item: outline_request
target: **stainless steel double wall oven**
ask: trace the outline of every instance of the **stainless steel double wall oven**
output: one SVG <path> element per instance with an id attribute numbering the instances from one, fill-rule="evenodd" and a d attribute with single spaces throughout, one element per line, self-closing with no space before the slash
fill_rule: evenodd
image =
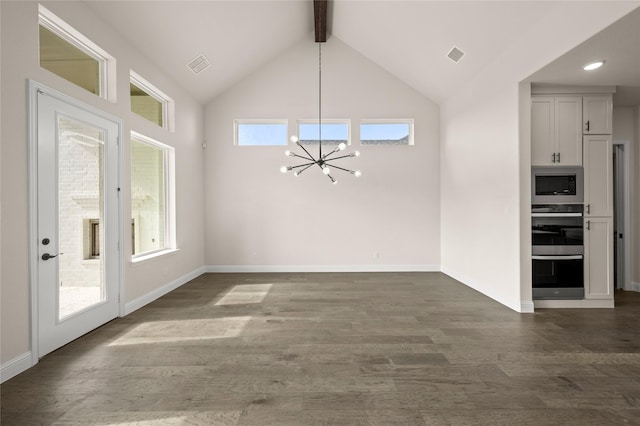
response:
<path id="1" fill-rule="evenodd" d="M 584 299 L 584 262 L 583 171 L 582 167 L 532 167 L 532 282 L 534 299 Z"/>

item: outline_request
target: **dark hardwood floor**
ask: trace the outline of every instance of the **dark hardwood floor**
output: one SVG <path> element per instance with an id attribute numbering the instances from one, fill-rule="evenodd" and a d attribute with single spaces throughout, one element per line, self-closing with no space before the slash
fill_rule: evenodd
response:
<path id="1" fill-rule="evenodd" d="M 343 274 L 206 274 L 126 317 L 117 319 L 43 358 L 38 365 L 1 385 L 1 425 L 16 425 L 354 425 L 605 425 L 640 424 L 640 293 L 617 293 L 617 309 L 548 309 L 520 315 L 440 273 L 347 273 Z"/>

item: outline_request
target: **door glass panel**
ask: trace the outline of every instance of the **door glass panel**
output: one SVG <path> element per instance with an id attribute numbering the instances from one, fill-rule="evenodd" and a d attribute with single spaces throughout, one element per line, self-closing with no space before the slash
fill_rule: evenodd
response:
<path id="1" fill-rule="evenodd" d="M 58 287 L 58 319 L 62 319 L 105 300 L 104 277 L 104 237 L 103 156 L 105 135 L 103 130 L 88 125 L 59 115 L 58 122 L 58 249 L 59 256 Z"/>

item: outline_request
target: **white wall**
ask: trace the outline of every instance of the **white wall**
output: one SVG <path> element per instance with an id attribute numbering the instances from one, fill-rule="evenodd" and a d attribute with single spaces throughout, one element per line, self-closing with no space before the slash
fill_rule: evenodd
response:
<path id="1" fill-rule="evenodd" d="M 196 102 L 169 77 L 158 72 L 156 67 L 146 59 L 142 53 L 133 49 L 99 18 L 80 2 L 44 2 L 46 7 L 112 55 L 117 58 L 117 103 L 110 103 L 38 67 L 38 3 L 29 1 L 1 2 L 2 79 L 1 83 L 2 123 L 1 254 L 1 347 L 0 362 L 5 363 L 30 351 L 30 299 L 28 259 L 27 145 L 27 79 L 33 79 L 123 119 L 123 187 L 122 198 L 126 217 L 130 212 L 129 163 L 129 132 L 134 130 L 174 147 L 176 151 L 177 240 L 180 251 L 173 255 L 134 265 L 129 262 L 130 244 L 130 227 L 125 227 L 124 252 L 125 302 L 134 301 L 203 266 L 203 209 L 202 152 L 201 146 L 203 133 L 202 106 Z M 175 100 L 176 108 L 175 133 L 170 133 L 129 111 L 129 75 L 130 67 Z"/>
<path id="2" fill-rule="evenodd" d="M 339 182 L 335 187 L 319 170 L 310 169 L 298 177 L 279 172 L 279 166 L 297 163 L 284 156 L 285 147 L 239 147 L 233 145 L 233 119 L 268 118 L 289 119 L 290 135 L 295 133 L 296 119 L 315 119 L 318 114 L 318 47 L 310 36 L 211 102 L 205 111 L 207 148 L 205 156 L 206 224 L 206 264 L 213 269 L 249 270 L 257 266 L 262 270 L 314 270 L 437 269 L 440 263 L 439 150 L 439 111 L 436 105 L 334 37 L 322 46 L 323 118 L 347 118 L 352 120 L 352 145 L 349 150 L 361 150 L 360 158 L 345 160 L 345 165 L 362 170 L 363 176 L 359 179 L 338 171 L 334 173 Z M 359 146 L 359 121 L 363 118 L 415 118 L 415 146 Z"/>
<path id="3" fill-rule="evenodd" d="M 451 276 L 517 311 L 526 311 L 532 309 L 530 283 L 524 280 L 521 261 L 526 261 L 530 240 L 524 237 L 530 211 L 524 208 L 530 198 L 530 179 L 523 163 L 529 154 L 520 151 L 530 149 L 530 141 L 522 139 L 519 127 L 529 128 L 529 115 L 518 113 L 523 107 L 521 96 L 527 96 L 527 91 L 518 85 L 528 76 L 636 7 L 638 2 L 563 2 L 543 18 L 509 48 L 441 107 L 442 147 L 441 151 L 442 235 L 442 269 Z"/>

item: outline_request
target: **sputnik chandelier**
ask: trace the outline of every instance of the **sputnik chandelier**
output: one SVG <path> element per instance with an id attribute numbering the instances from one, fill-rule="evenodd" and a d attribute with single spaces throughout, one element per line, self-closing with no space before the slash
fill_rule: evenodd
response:
<path id="1" fill-rule="evenodd" d="M 299 158 L 307 161 L 301 164 L 290 166 L 282 166 L 280 170 L 283 174 L 293 170 L 296 177 L 313 166 L 318 166 L 333 184 L 337 184 L 337 180 L 331 175 L 333 169 L 346 172 L 357 177 L 361 176 L 360 170 L 352 170 L 335 165 L 333 161 L 349 158 L 357 157 L 361 154 L 357 151 L 348 154 L 340 155 L 346 148 L 346 143 L 340 143 L 338 147 L 323 155 L 322 142 L 322 104 L 321 100 L 322 90 L 322 76 L 321 57 L 322 59 L 321 49 L 322 43 L 318 41 L 319 51 L 319 87 L 318 142 L 318 154 L 317 158 L 309 152 L 295 135 L 290 138 L 291 142 L 300 147 L 305 154 L 298 154 L 288 150 L 284 154 L 289 157 Z"/>

